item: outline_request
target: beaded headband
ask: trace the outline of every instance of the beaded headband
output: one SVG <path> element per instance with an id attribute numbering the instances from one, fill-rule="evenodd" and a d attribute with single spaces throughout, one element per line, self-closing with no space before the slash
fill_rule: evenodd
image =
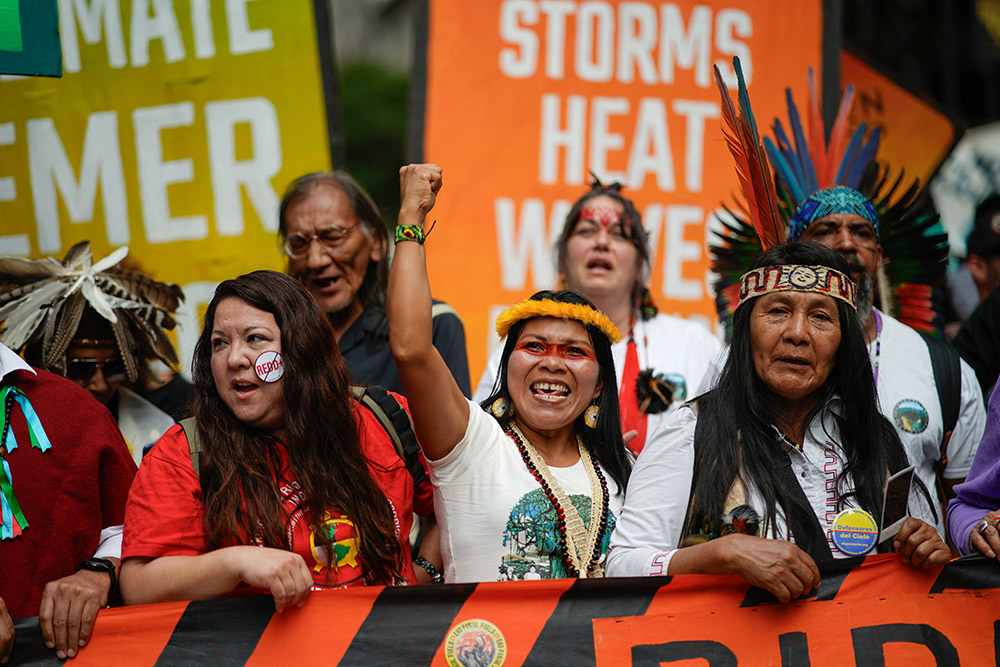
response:
<path id="1" fill-rule="evenodd" d="M 844 273 L 822 266 L 791 265 L 759 267 L 742 275 L 740 282 L 739 306 L 751 299 L 771 293 L 786 291 L 813 292 L 841 300 L 856 308 L 856 286 Z"/>
<path id="2" fill-rule="evenodd" d="M 875 210 L 870 200 L 855 189 L 839 186 L 815 192 L 806 199 L 795 211 L 790 221 L 788 238 L 791 242 L 798 239 L 808 226 L 818 219 L 834 214 L 845 213 L 858 215 L 867 220 L 873 225 L 876 236 L 876 241 L 880 243 L 878 218 Z"/>
<path id="3" fill-rule="evenodd" d="M 506 337 L 513 325 L 522 320 L 537 317 L 549 317 L 576 320 L 587 326 L 593 326 L 601 330 L 610 340 L 613 344 L 619 342 L 622 337 L 620 332 L 611 320 L 602 312 L 594 308 L 581 304 L 558 302 L 551 299 L 536 300 L 528 299 L 500 313 L 496 321 L 496 330 L 501 339 Z"/>

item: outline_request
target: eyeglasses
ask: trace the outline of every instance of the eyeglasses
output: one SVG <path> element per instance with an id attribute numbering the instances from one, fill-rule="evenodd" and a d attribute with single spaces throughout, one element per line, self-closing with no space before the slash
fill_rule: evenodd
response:
<path id="1" fill-rule="evenodd" d="M 66 363 L 66 378 L 81 384 L 89 382 L 99 368 L 101 369 L 106 382 L 119 382 L 125 380 L 126 372 L 122 358 L 111 358 L 104 361 L 86 358 L 77 359 L 68 359 Z"/>
<path id="2" fill-rule="evenodd" d="M 335 254 L 341 253 L 345 242 L 349 234 L 360 225 L 356 225 L 349 228 L 334 226 L 320 230 L 315 234 L 308 235 L 300 233 L 291 234 L 284 239 L 281 247 L 284 254 L 293 259 L 301 259 L 307 255 L 313 240 L 318 241 L 324 249 Z"/>

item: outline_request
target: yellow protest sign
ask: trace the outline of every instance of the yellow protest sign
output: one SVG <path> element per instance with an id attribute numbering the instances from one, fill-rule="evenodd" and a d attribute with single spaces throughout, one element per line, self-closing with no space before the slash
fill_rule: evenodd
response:
<path id="1" fill-rule="evenodd" d="M 0 77 L 0 254 L 59 257 L 74 243 L 89 238 L 97 258 L 122 245 L 130 246 L 130 258 L 156 278 L 186 287 L 189 313 L 217 281 L 257 268 L 283 267 L 276 237 L 278 201 L 285 186 L 299 174 L 329 168 L 330 154 L 312 0 L 192 0 L 183 3 L 158 0 L 59 0 L 64 76 L 60 79 Z M 181 333 L 182 349 L 198 333 L 191 316 Z"/>

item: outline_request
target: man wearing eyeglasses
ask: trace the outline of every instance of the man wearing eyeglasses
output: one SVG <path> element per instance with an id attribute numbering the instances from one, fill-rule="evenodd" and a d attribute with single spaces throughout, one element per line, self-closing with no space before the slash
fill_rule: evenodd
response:
<path id="1" fill-rule="evenodd" d="M 339 171 L 332 173 L 313 173 L 298 178 L 288 188 L 279 208 L 279 233 L 283 251 L 288 259 L 287 273 L 302 283 L 328 315 L 354 383 L 379 385 L 391 391 L 402 392 L 402 386 L 389 347 L 385 302 L 388 274 L 388 230 L 372 199 L 349 174 Z M 456 312 L 444 303 L 435 302 L 433 340 L 466 397 L 471 391 L 463 325 Z"/>

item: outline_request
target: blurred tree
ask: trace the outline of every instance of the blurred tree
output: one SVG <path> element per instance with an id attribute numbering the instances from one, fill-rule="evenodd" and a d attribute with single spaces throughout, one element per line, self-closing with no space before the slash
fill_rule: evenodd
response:
<path id="1" fill-rule="evenodd" d="M 391 70 L 381 65 L 364 61 L 356 61 L 342 64 L 339 71 L 339 88 L 345 162 L 343 166 L 372 196 L 390 228 L 395 224 L 400 202 L 398 169 L 404 164 L 407 117 L 408 74 Z"/>

